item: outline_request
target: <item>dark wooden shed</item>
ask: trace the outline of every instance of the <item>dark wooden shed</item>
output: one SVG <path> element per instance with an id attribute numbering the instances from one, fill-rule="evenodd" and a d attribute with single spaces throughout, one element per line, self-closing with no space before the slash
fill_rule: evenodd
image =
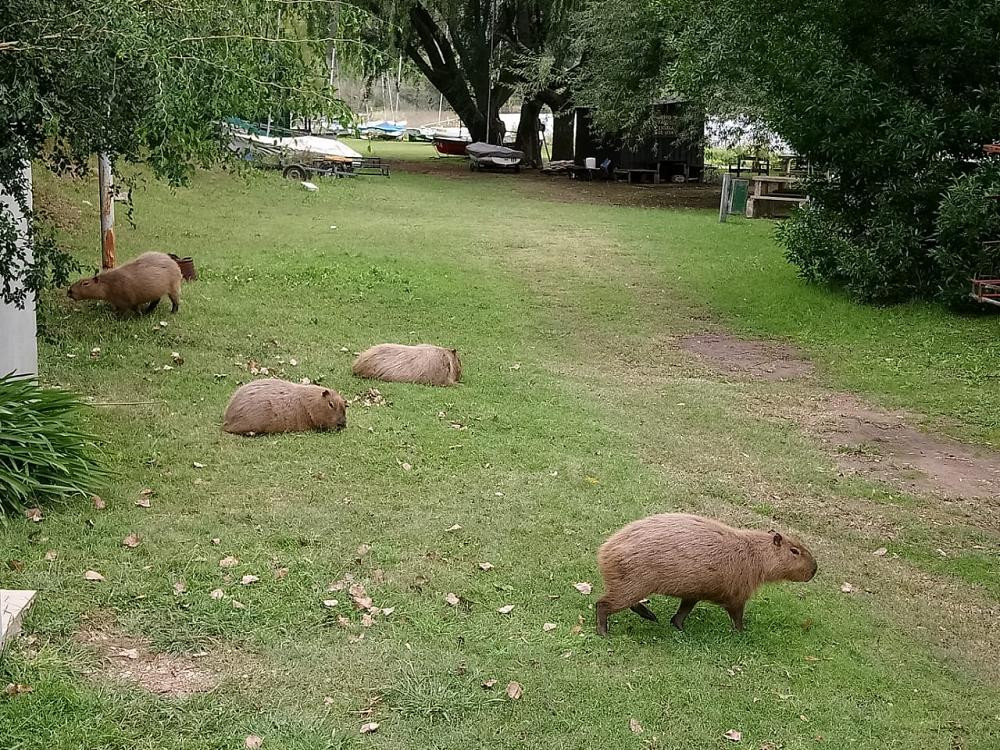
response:
<path id="1" fill-rule="evenodd" d="M 654 135 L 638 143 L 596 132 L 592 125 L 592 110 L 582 106 L 575 109 L 574 162 L 583 167 L 588 156 L 594 158 L 599 167 L 606 160 L 610 160 L 612 170 L 619 176 L 632 180 L 634 176 L 649 176 L 653 182 L 678 181 L 701 181 L 704 176 L 704 112 L 693 108 L 687 101 L 665 100 L 655 104 L 651 117 L 655 117 L 656 131 Z"/>

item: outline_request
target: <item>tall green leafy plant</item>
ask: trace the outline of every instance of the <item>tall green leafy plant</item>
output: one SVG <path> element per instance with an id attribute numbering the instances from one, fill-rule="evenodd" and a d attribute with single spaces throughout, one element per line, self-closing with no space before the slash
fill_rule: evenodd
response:
<path id="1" fill-rule="evenodd" d="M 66 496 L 91 494 L 110 476 L 102 461 L 98 439 L 82 429 L 80 417 L 81 402 L 76 395 L 62 390 L 43 387 L 31 380 L 7 375 L 0 378 L 0 513 L 15 511 L 27 503 Z"/>

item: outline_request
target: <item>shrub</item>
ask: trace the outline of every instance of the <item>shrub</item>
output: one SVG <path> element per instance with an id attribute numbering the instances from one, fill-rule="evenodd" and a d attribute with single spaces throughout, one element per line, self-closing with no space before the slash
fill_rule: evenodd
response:
<path id="1" fill-rule="evenodd" d="M 972 174 L 962 176 L 954 180 L 942 199 L 936 218 L 936 247 L 934 253 L 940 283 L 937 293 L 942 300 L 953 305 L 961 305 L 968 300 L 969 279 L 974 276 L 1000 276 L 1000 248 L 985 248 L 983 242 L 989 240 L 1000 240 L 1000 200 L 987 197 L 1000 193 L 1000 164 L 991 161 Z"/>
<path id="2" fill-rule="evenodd" d="M 20 509 L 25 503 L 65 496 L 91 494 L 109 474 L 100 461 L 100 451 L 97 439 L 81 429 L 79 415 L 81 403 L 78 397 L 66 391 L 42 387 L 30 380 L 7 375 L 0 378 L 0 514 Z"/>

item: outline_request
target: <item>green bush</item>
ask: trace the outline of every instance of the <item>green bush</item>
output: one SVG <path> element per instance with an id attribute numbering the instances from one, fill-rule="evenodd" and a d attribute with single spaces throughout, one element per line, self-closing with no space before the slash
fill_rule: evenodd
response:
<path id="1" fill-rule="evenodd" d="M 74 394 L 40 386 L 31 380 L 7 375 L 0 378 L 0 514 L 20 509 L 25 503 L 66 496 L 91 494 L 109 475 L 100 461 L 100 451 L 97 439 L 79 428 L 79 411 L 82 404 Z"/>
<path id="2" fill-rule="evenodd" d="M 968 301 L 969 279 L 974 276 L 1000 277 L 1000 247 L 985 248 L 983 242 L 989 240 L 1000 240 L 1000 200 L 987 197 L 1000 193 L 1000 164 L 991 161 L 973 173 L 955 179 L 942 199 L 936 219 L 936 246 L 934 254 L 940 280 L 938 295 L 943 301 L 953 305 L 961 305 Z"/>

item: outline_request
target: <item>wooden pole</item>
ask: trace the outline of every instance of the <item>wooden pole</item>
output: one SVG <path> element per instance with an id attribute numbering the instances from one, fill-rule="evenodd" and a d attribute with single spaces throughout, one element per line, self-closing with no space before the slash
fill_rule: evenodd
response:
<path id="1" fill-rule="evenodd" d="M 101 228 L 102 266 L 105 270 L 115 268 L 116 264 L 116 257 L 114 223 L 114 185 L 110 159 L 107 153 L 102 152 L 98 156 L 99 189 L 100 193 Z"/>

